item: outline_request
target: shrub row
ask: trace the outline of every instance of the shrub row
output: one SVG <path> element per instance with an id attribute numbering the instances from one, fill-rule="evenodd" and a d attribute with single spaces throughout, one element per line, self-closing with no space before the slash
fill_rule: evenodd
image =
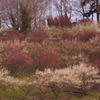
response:
<path id="1" fill-rule="evenodd" d="M 98 66 L 100 69 L 100 35 L 96 37 L 87 42 L 83 42 L 76 40 L 71 40 L 73 41 L 68 40 L 55 42 L 56 41 L 46 41 L 48 40 L 41 42 L 43 43 L 35 42 L 21 41 L 17 40 L 11 41 L 0 42 L 0 64 L 4 67 L 6 67 L 10 72 L 11 70 L 12 74 L 16 72 L 20 72 L 23 71 L 23 73 L 28 71 L 27 69 L 29 69 L 29 71 L 32 71 L 34 72 L 36 69 L 43 70 L 46 68 L 54 68 L 52 69 L 59 68 L 64 68 L 71 65 L 77 65 L 81 62 L 84 62 L 90 64 L 90 63 L 95 66 Z M 18 74 L 20 74 L 19 73 L 15 73 Z"/>
<path id="2" fill-rule="evenodd" d="M 81 41 L 87 42 L 88 41 L 94 37 L 99 35 L 100 33 L 95 30 L 92 29 L 91 31 L 91 29 L 89 30 L 84 31 L 84 33 L 78 36 L 76 34 L 76 36 L 71 34 L 71 33 L 66 32 L 58 34 L 52 36 L 52 38 L 47 34 L 49 33 L 45 33 L 47 32 L 42 29 L 39 29 L 28 33 L 26 39 L 28 40 L 46 40 L 44 39 L 49 40 L 51 39 L 52 41 L 54 37 L 54 39 L 63 40 L 67 40 L 65 39 L 70 40 L 79 39 Z M 17 31 L 8 31 L 10 32 L 6 32 L 8 33 L 2 36 L 0 36 L 0 40 L 12 40 L 16 39 L 23 40 L 25 39 L 24 36 L 24 35 Z"/>

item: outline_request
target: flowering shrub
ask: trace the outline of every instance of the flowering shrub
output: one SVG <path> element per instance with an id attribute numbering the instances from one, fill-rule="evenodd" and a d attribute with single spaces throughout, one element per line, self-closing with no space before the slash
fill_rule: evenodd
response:
<path id="1" fill-rule="evenodd" d="M 5 32 L 0 35 L 0 40 L 4 41 L 17 39 L 19 40 L 23 40 L 24 39 L 24 35 L 19 32 L 21 31 L 12 30 L 8 29 L 10 30 L 3 31 Z"/>
<path id="2" fill-rule="evenodd" d="M 23 54 L 27 54 L 28 56 L 33 58 L 33 59 L 41 55 L 42 54 L 49 54 L 49 53 L 53 54 L 58 55 L 58 60 L 59 58 L 61 62 L 61 66 L 63 67 L 71 65 L 76 65 L 83 61 L 84 62 L 89 63 L 88 61 L 91 57 L 93 55 L 100 52 L 100 35 L 99 35 L 95 37 L 90 40 L 91 41 L 85 42 L 79 41 L 74 39 L 71 41 L 67 39 L 64 41 L 54 41 L 46 40 L 40 43 L 38 42 L 29 42 L 25 40 L 23 41 L 16 40 L 12 41 L 0 41 L 0 65 L 2 61 L 2 58 L 4 58 L 12 54 L 12 52 L 19 52 Z M 95 59 L 90 60 L 92 61 Z"/>
<path id="3" fill-rule="evenodd" d="M 100 70 L 100 53 L 96 53 L 98 54 L 94 54 L 92 58 L 92 65 L 95 66 L 97 66 Z"/>
<path id="4" fill-rule="evenodd" d="M 18 73 L 22 73 L 27 69 L 29 68 L 27 67 L 31 68 L 28 66 L 32 64 L 32 58 L 29 57 L 25 54 L 24 54 L 17 52 L 13 52 L 12 54 L 4 58 L 3 59 L 3 65 L 10 71 L 11 71 L 12 74 Z"/>
<path id="5" fill-rule="evenodd" d="M 72 40 L 76 38 L 71 34 L 69 33 L 65 33 L 61 34 L 58 34 L 53 37 L 63 40 L 67 39 L 68 40 Z"/>
<path id="6" fill-rule="evenodd" d="M 67 27 L 71 27 L 72 25 L 71 21 L 70 20 L 67 16 L 57 16 L 59 17 L 55 17 L 53 20 L 53 18 L 49 18 L 47 19 L 49 27 L 50 26 L 61 27 L 65 27 L 63 26 Z"/>
<path id="7" fill-rule="evenodd" d="M 81 33 L 80 38 L 81 41 L 86 41 L 84 42 L 88 41 L 97 35 L 98 35 L 98 31 L 97 33 L 96 30 L 89 30 L 85 31 L 82 35 Z"/>
<path id="8" fill-rule="evenodd" d="M 92 64 L 94 66 L 98 66 L 99 70 L 100 68 L 100 59 L 97 59 L 93 61 Z"/>
<path id="9" fill-rule="evenodd" d="M 0 83 L 4 84 L 4 85 L 8 84 L 12 84 L 10 85 L 15 84 L 21 86 L 26 85 L 30 85 L 35 83 L 31 82 L 30 82 L 28 78 L 24 79 L 25 80 L 20 80 L 9 75 L 9 71 L 5 69 L 0 69 Z"/>
<path id="10" fill-rule="evenodd" d="M 12 30 L 11 31 L 7 31 L 5 35 L 3 36 L 10 38 L 14 38 L 23 39 L 24 37 L 25 36 L 18 31 Z"/>
<path id="11" fill-rule="evenodd" d="M 16 40 L 12 41 L 2 41 L 4 42 L 0 41 L 0 63 L 2 60 L 2 58 L 6 57 L 6 56 L 11 54 L 12 52 L 16 52 L 25 53 L 29 56 L 33 58 L 41 54 L 42 53 L 50 53 L 48 52 L 55 53 L 56 55 L 56 51 L 58 47 L 57 47 L 55 42 L 51 41 L 45 41 L 41 43 L 35 42 L 29 42 L 25 40 L 23 41 Z"/>
<path id="12" fill-rule="evenodd" d="M 59 67 L 60 65 L 60 61 L 59 63 L 58 58 L 56 54 L 50 53 L 46 53 L 44 54 L 40 54 L 36 59 L 37 64 L 38 63 L 40 67 L 39 68 L 40 70 L 44 70 L 46 68 L 52 68 L 50 69 L 54 68 L 54 69 Z"/>
<path id="13" fill-rule="evenodd" d="M 82 62 L 87 62 L 85 63 L 89 62 L 87 60 L 88 56 L 86 56 L 83 49 L 85 44 L 86 43 L 83 43 L 79 41 L 75 40 L 69 41 L 70 40 L 66 40 L 64 41 L 60 41 L 60 43 L 58 45 L 59 49 L 58 50 L 58 54 L 59 54 L 62 61 L 64 67 L 67 66 L 80 64 L 78 63 Z"/>
<path id="14" fill-rule="evenodd" d="M 84 51 L 88 52 L 86 53 L 91 55 L 92 54 L 98 54 L 100 51 L 100 35 L 99 35 L 93 38 L 89 41 L 83 44 L 85 45 L 83 47 Z"/>
<path id="15" fill-rule="evenodd" d="M 67 30 L 67 32 L 72 34 L 76 36 L 78 36 L 84 33 L 85 31 L 93 29 L 99 32 L 97 28 L 97 25 L 94 23 L 90 24 L 86 23 L 85 25 L 83 24 L 77 24 L 73 27 L 71 29 Z"/>
<path id="16" fill-rule="evenodd" d="M 33 31 L 29 33 L 28 32 L 28 37 L 30 37 L 32 39 L 47 39 L 49 37 L 47 33 L 42 29 L 38 29 L 34 31 Z"/>
<path id="17" fill-rule="evenodd" d="M 7 33 L 8 32 L 14 30 L 9 28 L 5 28 L 0 30 L 0 35 L 6 35 Z"/>
<path id="18" fill-rule="evenodd" d="M 81 65 L 75 66 L 74 66 L 62 69 L 50 70 L 52 69 L 46 69 L 43 71 L 36 71 L 36 74 L 37 80 L 35 81 L 38 86 L 43 86 L 50 87 L 54 86 L 54 87 L 56 86 L 57 88 L 61 88 L 65 89 L 64 88 L 68 89 L 70 86 L 81 90 L 82 93 L 85 92 L 97 83 L 99 83 L 100 85 L 100 76 L 98 75 L 99 71 L 99 70 L 93 67 L 87 65 L 83 63 L 79 64 Z"/>
<path id="19" fill-rule="evenodd" d="M 7 76 L 9 73 L 7 70 L 3 69 L 0 68 L 0 81 L 2 81 L 3 80 L 5 76 Z"/>
<path id="20" fill-rule="evenodd" d="M 25 40 L 23 41 L 16 40 L 12 41 L 8 40 L 10 41 L 0 41 L 0 62 L 1 64 L 2 58 L 3 58 L 7 56 L 8 55 L 9 55 L 13 52 L 18 52 L 25 53 L 29 54 L 29 51 L 30 47 L 29 49 L 30 45 L 32 44 Z"/>
<path id="21" fill-rule="evenodd" d="M 93 21 L 90 19 L 83 19 L 79 20 L 79 23 L 84 24 L 88 23 L 92 23 Z"/>

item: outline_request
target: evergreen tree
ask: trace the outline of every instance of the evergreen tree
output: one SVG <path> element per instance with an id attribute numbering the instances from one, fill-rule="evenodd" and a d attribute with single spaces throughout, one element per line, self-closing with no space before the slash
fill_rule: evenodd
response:
<path id="1" fill-rule="evenodd" d="M 30 17 L 30 13 L 28 8 L 27 8 L 22 5 L 20 6 L 21 20 L 21 30 L 20 28 L 21 32 L 23 32 L 25 35 L 27 31 L 31 29 L 31 25 L 32 17 Z"/>

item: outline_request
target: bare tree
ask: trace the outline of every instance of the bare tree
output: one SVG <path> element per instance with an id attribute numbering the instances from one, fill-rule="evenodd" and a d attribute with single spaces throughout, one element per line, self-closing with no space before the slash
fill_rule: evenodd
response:
<path id="1" fill-rule="evenodd" d="M 43 19 L 45 22 L 45 17 L 47 9 L 48 1 L 46 0 L 0 0 L 0 9 L 2 20 L 2 21 L 7 27 L 11 27 L 17 30 L 18 30 L 20 29 L 22 25 L 21 18 L 21 13 L 20 8 L 21 8 L 20 4 L 23 4 L 25 8 L 27 8 L 29 11 L 29 13 L 28 13 L 30 17 L 31 15 L 32 19 L 31 25 L 32 29 L 43 26 L 42 21 L 43 23 Z"/>
<path id="2" fill-rule="evenodd" d="M 54 0 L 54 4 L 56 8 L 56 9 L 58 12 L 58 14 L 62 16 L 63 15 L 68 16 L 70 19 L 72 16 L 72 1 L 70 0 L 61 0 L 57 1 L 59 0 Z"/>
<path id="3" fill-rule="evenodd" d="M 92 17 L 95 12 L 96 14 L 98 23 L 100 19 L 100 1 L 98 0 L 83 0 L 82 4 L 83 2 L 83 6 L 86 6 L 87 3 L 89 5 L 89 9 L 85 14 L 85 16 L 90 17 L 92 14 Z"/>
<path id="4" fill-rule="evenodd" d="M 83 4 L 83 0 L 73 0 L 73 4 L 72 2 L 73 7 L 74 17 L 76 14 L 77 18 L 79 15 L 79 19 L 82 18 L 84 19 L 86 17 L 84 16 L 87 11 L 89 10 L 89 6 L 88 5 L 84 6 Z"/>

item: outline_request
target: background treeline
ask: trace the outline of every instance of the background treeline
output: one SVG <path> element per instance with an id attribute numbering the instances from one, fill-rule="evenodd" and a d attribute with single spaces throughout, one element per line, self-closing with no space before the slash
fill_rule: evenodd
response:
<path id="1" fill-rule="evenodd" d="M 100 13 L 100 1 L 98 0 L 37 0 L 39 1 L 35 0 L 0 0 L 0 24 L 1 28 L 6 27 L 12 28 L 16 30 L 20 30 L 24 33 L 28 31 L 29 30 L 38 29 L 36 28 L 41 28 L 41 27 L 49 25 L 50 26 L 54 26 L 58 24 L 60 24 L 57 26 L 68 26 L 70 27 L 73 20 L 77 22 L 77 21 L 81 19 L 85 19 L 89 18 L 93 20 L 96 19 L 99 23 Z"/>

